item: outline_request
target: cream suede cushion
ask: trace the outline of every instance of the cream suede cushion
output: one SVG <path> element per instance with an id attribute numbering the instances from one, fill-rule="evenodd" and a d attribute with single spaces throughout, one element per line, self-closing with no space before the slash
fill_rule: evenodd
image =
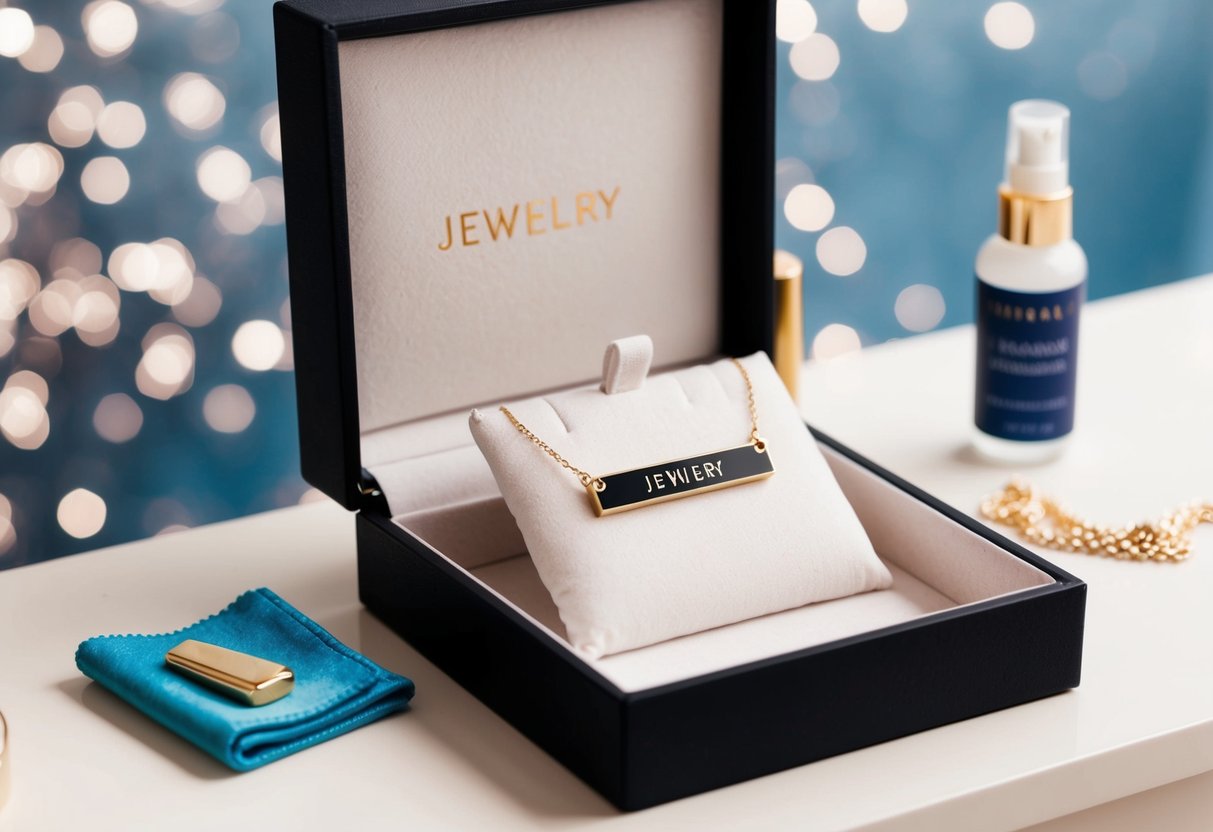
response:
<path id="1" fill-rule="evenodd" d="M 552 596 L 572 646 L 591 659 L 822 600 L 888 587 L 892 577 L 880 560 L 764 352 L 741 359 L 752 379 L 760 423 L 776 472 L 768 479 L 598 518 L 577 478 L 520 434 L 499 409 L 472 412 L 469 424 L 524 538 L 539 575 Z M 519 420 L 579 468 L 598 475 L 745 444 L 750 428 L 744 380 L 730 360 L 650 377 L 639 388 L 608 395 L 598 388 L 568 391 L 507 404 Z"/>

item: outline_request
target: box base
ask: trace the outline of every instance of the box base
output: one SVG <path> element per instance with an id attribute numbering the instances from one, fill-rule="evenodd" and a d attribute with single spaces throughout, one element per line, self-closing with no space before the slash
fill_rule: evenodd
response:
<path id="1" fill-rule="evenodd" d="M 1049 576 L 1046 584 L 921 616 L 897 624 L 630 692 L 572 652 L 549 627 L 524 614 L 502 595 L 383 516 L 362 512 L 357 521 L 360 594 L 365 605 L 445 672 L 621 809 L 640 809 L 1064 691 L 1079 684 L 1085 584 L 821 436 L 828 451 L 890 485 L 907 509 L 930 509 L 957 534 L 977 535 Z"/>

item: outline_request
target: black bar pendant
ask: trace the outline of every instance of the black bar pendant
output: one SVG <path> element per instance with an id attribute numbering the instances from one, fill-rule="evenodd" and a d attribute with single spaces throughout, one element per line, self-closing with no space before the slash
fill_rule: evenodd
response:
<path id="1" fill-rule="evenodd" d="M 596 515 L 600 517 L 662 502 L 743 484 L 771 476 L 774 472 L 774 466 L 765 444 L 751 443 L 685 459 L 673 460 L 651 466 L 601 476 L 586 487 Z"/>

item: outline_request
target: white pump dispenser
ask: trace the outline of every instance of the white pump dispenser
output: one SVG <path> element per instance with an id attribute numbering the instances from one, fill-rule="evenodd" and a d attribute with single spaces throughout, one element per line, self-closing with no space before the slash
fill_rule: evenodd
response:
<path id="1" fill-rule="evenodd" d="M 1013 105 L 1009 112 L 1006 151 L 1005 183 L 1010 190 L 1018 193 L 1045 196 L 1061 192 L 1069 187 L 1069 110 L 1056 102 L 1037 100 L 1026 100 Z"/>

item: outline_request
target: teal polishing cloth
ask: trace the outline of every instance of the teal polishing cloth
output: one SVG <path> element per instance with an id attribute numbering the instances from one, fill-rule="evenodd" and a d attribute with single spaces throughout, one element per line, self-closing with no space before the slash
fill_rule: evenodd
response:
<path id="1" fill-rule="evenodd" d="M 415 690 L 411 680 L 387 671 L 344 645 L 269 589 L 262 588 L 244 593 L 221 612 L 174 633 L 159 635 L 122 635 L 94 637 L 83 642 L 75 653 L 78 669 L 138 709 L 239 772 L 250 770 L 357 728 L 406 707 Z M 187 638 L 207 642 L 284 664 L 292 669 L 296 678 L 294 690 L 282 699 L 259 707 L 243 705 L 206 688 L 168 667 L 164 654 Z"/>

